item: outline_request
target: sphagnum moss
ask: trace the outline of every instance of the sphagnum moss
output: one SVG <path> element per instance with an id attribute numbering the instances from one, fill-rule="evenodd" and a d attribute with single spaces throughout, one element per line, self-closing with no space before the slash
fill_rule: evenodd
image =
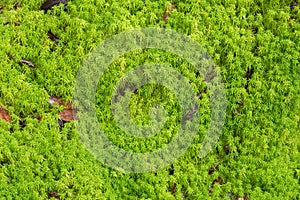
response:
<path id="1" fill-rule="evenodd" d="M 297 1 L 225 1 L 188 1 L 184 2 L 146 1 L 132 0 L 125 2 L 93 0 L 69 1 L 65 11 L 63 5 L 55 6 L 46 13 L 40 10 L 43 1 L 3 0 L 0 5 L 0 107 L 8 111 L 11 121 L 0 120 L 0 196 L 4 199 L 45 199 L 50 197 L 64 199 L 256 199 L 300 199 L 299 115 L 300 105 L 300 79 L 299 56 L 300 38 L 299 7 Z M 168 127 L 154 138 L 142 144 L 122 132 L 112 120 L 110 102 L 110 95 L 116 81 L 129 70 L 141 64 L 156 62 L 168 63 L 186 77 L 201 96 L 199 101 L 200 127 L 194 142 L 181 158 L 169 167 L 151 173 L 135 174 L 125 174 L 120 171 L 109 168 L 98 162 L 82 145 L 73 121 L 67 123 L 60 129 L 57 123 L 61 109 L 52 107 L 48 102 L 51 96 L 59 96 L 66 102 L 70 102 L 76 74 L 82 61 L 98 43 L 122 31 L 150 26 L 172 29 L 189 36 L 203 46 L 220 70 L 225 85 L 228 105 L 226 122 L 219 140 L 212 151 L 203 159 L 198 159 L 198 153 L 210 120 L 209 91 L 205 92 L 205 82 L 186 61 L 165 52 L 150 50 L 131 52 L 110 65 L 108 70 L 98 84 L 98 91 L 95 96 L 97 105 L 97 115 L 101 126 L 111 140 L 121 147 L 139 151 L 152 150 L 165 144 L 172 138 L 180 112 L 176 99 L 169 91 L 162 87 L 148 85 L 137 90 L 131 101 L 132 116 L 136 123 L 145 124 L 149 120 L 148 109 L 154 102 L 164 105 L 173 119 L 167 123 Z M 164 21 L 164 12 L 169 15 Z"/>

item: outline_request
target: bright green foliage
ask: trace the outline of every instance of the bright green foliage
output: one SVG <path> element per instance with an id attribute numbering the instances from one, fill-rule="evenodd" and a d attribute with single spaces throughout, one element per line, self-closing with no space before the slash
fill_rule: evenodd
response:
<path id="1" fill-rule="evenodd" d="M 219 0 L 158 1 L 127 0 L 129 1 L 70 0 L 67 11 L 63 12 L 63 6 L 56 7 L 46 14 L 39 10 L 42 0 L 2 0 L 0 6 L 6 6 L 0 11 L 0 106 L 8 109 L 13 121 L 9 123 L 0 120 L 0 197 L 4 199 L 46 199 L 50 192 L 57 191 L 62 199 L 182 199 L 233 199 L 238 196 L 253 199 L 300 199 L 300 44 L 300 16 L 299 5 L 290 11 L 290 1 L 234 0 L 223 1 Z M 95 160 L 83 146 L 76 131 L 74 122 L 67 123 L 60 131 L 57 121 L 60 108 L 51 107 L 48 102 L 50 96 L 58 96 L 67 102 L 72 100 L 72 91 L 78 68 L 83 60 L 101 41 L 123 31 L 148 26 L 172 29 L 187 35 L 201 44 L 218 66 L 225 84 L 228 105 L 226 122 L 219 140 L 214 149 L 203 159 L 198 159 L 198 153 L 210 120 L 209 90 L 199 101 L 200 117 L 200 129 L 194 142 L 181 158 L 171 166 L 156 172 L 140 174 L 127 174 L 108 168 Z M 206 87 L 203 79 L 195 74 L 196 70 L 185 61 L 175 55 L 157 50 L 143 50 L 129 53 L 111 64 L 99 82 L 96 98 L 98 119 L 105 133 L 118 146 L 131 151 L 144 152 L 159 148 L 168 143 L 176 132 L 181 113 L 179 104 L 172 92 L 163 87 L 155 85 L 145 85 L 131 98 L 131 115 L 136 123 L 142 125 L 149 123 L 148 109 L 157 102 L 164 107 L 170 117 L 164 129 L 153 138 L 140 140 L 129 136 L 118 128 L 111 112 L 111 95 L 117 81 L 128 71 L 136 66 L 146 63 L 167 63 L 186 77 L 196 92 L 200 93 Z M 162 20 L 163 13 L 172 3 L 176 6 L 165 24 Z M 57 45 L 46 36 L 49 30 L 60 38 Z M 17 64 L 22 59 L 34 62 L 35 68 Z M 253 76 L 248 81 L 244 76 L 249 69 L 253 69 Z M 27 125 L 22 129 L 19 124 L 19 120 Z M 15 2 L 22 8 L 14 9 Z M 222 183 L 215 183 L 220 176 Z M 35 117 L 41 116 L 40 123 Z"/>

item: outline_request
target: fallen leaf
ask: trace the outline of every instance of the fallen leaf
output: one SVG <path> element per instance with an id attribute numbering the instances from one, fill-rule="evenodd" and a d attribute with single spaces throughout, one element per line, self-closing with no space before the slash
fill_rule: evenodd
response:
<path id="1" fill-rule="evenodd" d="M 173 11 L 175 9 L 175 5 L 170 5 L 169 8 L 170 11 Z"/>
<path id="2" fill-rule="evenodd" d="M 5 109 L 0 107 L 0 118 L 4 120 L 6 122 L 11 122 L 12 120 L 9 114 L 8 110 Z"/>
<path id="3" fill-rule="evenodd" d="M 75 109 L 73 109 L 71 104 L 63 102 L 60 98 L 55 96 L 51 96 L 49 100 L 49 103 L 53 106 L 55 107 L 64 106 L 64 110 L 63 110 L 59 113 L 60 117 L 60 119 L 66 122 L 70 121 L 75 119 Z M 60 126 L 62 125 L 60 124 L 59 124 Z"/>
<path id="4" fill-rule="evenodd" d="M 59 97 L 55 96 L 51 96 L 49 100 L 49 102 L 51 105 L 56 107 L 63 106 L 66 108 L 64 109 L 72 109 L 72 108 L 71 104 L 63 102 Z"/>
<path id="5" fill-rule="evenodd" d="M 49 103 L 53 106 L 58 107 L 62 105 L 63 105 L 63 104 L 62 100 L 58 97 L 54 96 L 51 96 L 49 100 Z"/>
<path id="6" fill-rule="evenodd" d="M 59 115 L 60 115 L 60 119 L 67 122 L 71 121 L 75 119 L 75 110 L 73 109 L 66 109 L 62 111 L 61 111 Z"/>
<path id="7" fill-rule="evenodd" d="M 170 15 L 169 13 L 173 11 L 175 9 L 175 5 L 170 5 L 168 9 L 169 10 L 167 10 L 163 13 L 162 22 L 163 20 L 166 24 L 167 23 L 167 19 L 171 16 Z"/>
<path id="8" fill-rule="evenodd" d="M 162 20 L 163 21 L 166 23 L 169 16 L 166 11 L 165 11 L 163 15 Z"/>

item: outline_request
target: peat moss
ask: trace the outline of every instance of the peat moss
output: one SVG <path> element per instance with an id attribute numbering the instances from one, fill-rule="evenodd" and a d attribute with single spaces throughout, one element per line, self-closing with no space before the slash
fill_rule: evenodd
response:
<path id="1" fill-rule="evenodd" d="M 299 6 L 291 1 L 263 1 L 259 0 L 239 1 L 154 1 L 156 2 L 132 0 L 124 2 L 93 0 L 73 0 L 68 3 L 66 12 L 62 5 L 46 13 L 38 9 L 44 1 L 38 0 L 3 0 L 0 5 L 0 107 L 7 109 L 12 119 L 10 123 L 0 120 L 0 197 L 4 199 L 45 199 L 54 194 L 63 199 L 230 199 L 238 198 L 251 199 L 300 199 L 300 181 L 300 64 L 300 18 Z M 82 145 L 73 122 L 65 123 L 61 130 L 57 122 L 60 109 L 50 106 L 49 101 L 50 96 L 58 96 L 68 103 L 72 98 L 72 91 L 77 71 L 83 60 L 98 43 L 120 32 L 134 28 L 150 26 L 172 29 L 184 34 L 195 40 L 205 48 L 220 70 L 226 89 L 228 109 L 222 135 L 212 151 L 203 160 L 197 157 L 210 118 L 209 93 L 204 93 L 199 103 L 201 116 L 199 133 L 193 143 L 183 156 L 170 166 L 153 173 L 135 174 L 126 174 L 107 167 L 96 161 Z M 112 85 L 126 72 L 141 63 L 161 62 L 168 63 L 173 66 L 185 76 L 199 93 L 205 89 L 204 80 L 196 74 L 194 69 L 175 56 L 156 51 L 142 51 L 129 54 L 111 64 L 104 79 L 99 80 L 99 89 L 96 95 L 96 102 L 107 102 L 97 106 L 97 116 L 112 140 L 122 147 L 140 151 L 152 149 L 154 144 L 160 146 L 172 139 L 172 132 L 165 131 L 152 141 L 140 147 L 129 138 L 121 138 L 126 136 L 108 119 L 112 119 L 109 103 Z M 173 121 L 169 122 L 170 127 L 174 128 L 180 112 L 174 95 L 163 88 L 150 85 L 140 89 L 132 99 L 132 116 L 136 123 L 144 124 L 149 121 L 148 108 L 154 103 L 161 101 L 174 117 Z M 165 23 L 162 19 L 164 13 L 171 5 L 175 5 Z M 23 59 L 34 63 L 34 68 L 18 62 Z M 49 35 L 49 31 L 59 39 L 53 41 Z M 124 141 L 132 142 L 129 146 Z"/>

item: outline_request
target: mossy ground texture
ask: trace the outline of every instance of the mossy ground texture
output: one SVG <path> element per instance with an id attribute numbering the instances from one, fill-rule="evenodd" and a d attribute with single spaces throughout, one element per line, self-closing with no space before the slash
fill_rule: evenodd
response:
<path id="1" fill-rule="evenodd" d="M 72 199 L 285 199 L 300 199 L 300 14 L 298 3 L 291 1 L 236 0 L 220 1 L 216 0 L 162 1 L 135 0 L 121 1 L 87 0 L 69 0 L 66 11 L 62 4 L 45 13 L 40 8 L 43 0 L 1 0 L 0 5 L 0 107 L 8 111 L 11 120 L 0 120 L 0 199 L 45 199 L 49 198 Z M 73 88 L 77 72 L 83 60 L 101 41 L 124 31 L 144 27 L 168 28 L 183 34 L 198 42 L 208 53 L 215 63 L 222 76 L 226 89 L 227 106 L 226 119 L 221 136 L 211 152 L 204 158 L 198 158 L 198 153 L 210 120 L 209 91 L 205 92 L 205 82 L 187 62 L 172 54 L 152 49 L 131 52 L 112 63 L 99 81 L 99 87 L 95 95 L 98 120 L 106 135 L 121 148 L 141 152 L 158 149 L 172 139 L 172 135 L 176 130 L 180 110 L 174 94 L 161 86 L 147 85 L 138 90 L 131 100 L 131 116 L 137 124 L 143 125 L 149 122 L 148 110 L 155 102 L 164 106 L 170 116 L 166 129 L 148 141 L 140 141 L 128 136 L 117 127 L 113 120 L 110 104 L 111 92 L 118 80 L 129 70 L 143 63 L 168 63 L 187 78 L 196 92 L 203 95 L 198 103 L 201 117 L 199 131 L 189 149 L 172 165 L 154 172 L 129 174 L 107 167 L 93 157 L 83 146 L 73 120 L 60 127 L 58 123 L 63 106 L 56 107 L 49 104 L 50 97 L 59 97 L 65 102 L 71 102 Z"/>

